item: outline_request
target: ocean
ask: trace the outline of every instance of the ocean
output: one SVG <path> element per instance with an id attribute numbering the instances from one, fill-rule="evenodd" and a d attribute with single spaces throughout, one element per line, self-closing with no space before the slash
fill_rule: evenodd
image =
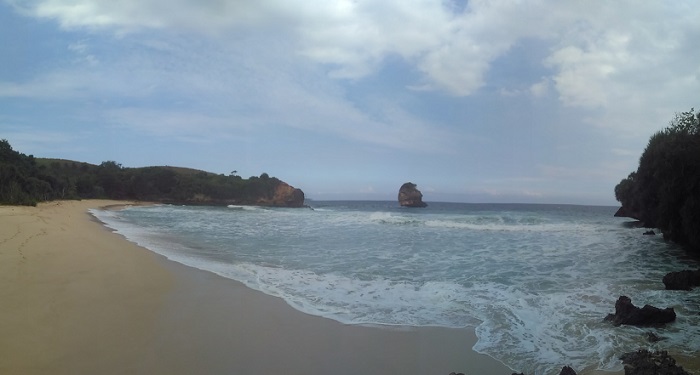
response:
<path id="1" fill-rule="evenodd" d="M 250 288 L 281 298 L 297 310 L 349 324 L 475 328 L 479 340 L 473 349 L 486 354 L 515 369 L 533 373 L 556 373 L 565 364 L 579 370 L 592 367 L 607 370 L 620 369 L 618 355 L 642 347 L 692 353 L 700 351 L 700 291 L 665 291 L 661 279 L 668 272 L 699 267 L 698 262 L 684 255 L 683 250 L 657 236 L 643 236 L 644 229 L 631 227 L 629 219 L 612 217 L 617 207 L 562 205 L 431 203 L 427 208 L 402 208 L 396 202 L 364 201 L 312 201 L 309 208 L 296 209 L 243 206 L 207 207 L 165 205 L 129 207 L 120 211 L 92 210 L 94 216 L 128 239 L 174 261 L 242 282 Z M 614 327 L 603 321 L 620 295 L 628 295 L 637 306 L 675 307 L 678 320 L 665 328 Z M 653 332 L 665 339 L 653 344 L 646 341 L 646 332 Z"/>

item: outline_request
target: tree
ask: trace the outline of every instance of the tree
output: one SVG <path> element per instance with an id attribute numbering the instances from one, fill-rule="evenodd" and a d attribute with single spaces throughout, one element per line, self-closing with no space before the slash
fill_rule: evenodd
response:
<path id="1" fill-rule="evenodd" d="M 628 212 L 632 212 L 648 226 L 660 228 L 666 238 L 700 251 L 700 114 L 692 110 L 677 114 L 667 128 L 652 135 L 640 159 L 638 169 L 620 182 L 615 188 L 616 199 L 621 202 Z"/>

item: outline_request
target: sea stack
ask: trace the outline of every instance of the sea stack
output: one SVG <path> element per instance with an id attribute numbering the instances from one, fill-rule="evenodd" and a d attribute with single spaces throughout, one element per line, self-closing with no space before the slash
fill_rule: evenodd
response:
<path id="1" fill-rule="evenodd" d="M 417 185 L 410 182 L 405 182 L 401 187 L 398 194 L 398 199 L 400 206 L 409 207 L 425 207 L 428 205 L 422 201 L 422 194 L 416 187 Z"/>

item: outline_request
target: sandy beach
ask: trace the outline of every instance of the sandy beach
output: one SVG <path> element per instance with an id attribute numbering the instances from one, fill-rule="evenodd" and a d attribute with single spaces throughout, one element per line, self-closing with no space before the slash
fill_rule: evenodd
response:
<path id="1" fill-rule="evenodd" d="M 37 207 L 0 207 L 0 374 L 190 374 L 194 373 L 235 374 L 283 373 L 288 374 L 448 374 L 453 371 L 469 374 L 510 374 L 512 370 L 493 359 L 470 350 L 477 339 L 472 329 L 396 328 L 352 326 L 298 312 L 279 299 L 249 289 L 240 283 L 175 263 L 130 242 L 110 231 L 90 216 L 87 209 L 126 203 L 111 201 L 64 201 L 41 204 Z"/>

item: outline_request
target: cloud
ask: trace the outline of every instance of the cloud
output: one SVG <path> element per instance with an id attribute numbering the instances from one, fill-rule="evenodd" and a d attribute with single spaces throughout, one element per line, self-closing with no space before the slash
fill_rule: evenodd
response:
<path id="1" fill-rule="evenodd" d="M 595 1 L 575 4 L 552 1 L 522 2 L 473 0 L 463 10 L 451 3 L 424 0 L 408 1 L 311 1 L 292 4 L 286 1 L 168 0 L 125 0 L 117 2 L 90 0 L 44 0 L 22 1 L 11 0 L 11 4 L 24 13 L 36 17 L 54 19 L 66 28 L 112 29 L 122 33 L 150 29 L 183 30 L 218 35 L 240 31 L 244 27 L 262 30 L 282 30 L 280 34 L 294 35 L 300 53 L 314 61 L 328 66 L 331 78 L 356 79 L 372 75 L 388 56 L 400 56 L 424 74 L 424 82 L 409 85 L 416 88 L 439 89 L 458 96 L 471 95 L 482 87 L 491 62 L 507 53 L 516 42 L 524 38 L 538 38 L 552 41 L 553 50 L 543 63 L 555 70 L 552 79 L 565 104 L 592 108 L 607 107 L 610 102 L 624 97 L 633 89 L 648 84 L 696 86 L 698 69 L 691 59 L 679 59 L 679 54 L 685 54 L 696 38 L 689 37 L 688 31 L 697 35 L 697 9 L 691 2 L 651 3 Z M 670 66 L 683 68 L 674 72 L 675 82 L 668 82 Z"/>
<path id="2" fill-rule="evenodd" d="M 85 28 L 96 30 L 113 30 L 119 34 L 139 32 L 147 29 L 168 30 L 183 30 L 213 35 L 231 35 L 241 31 L 243 27 L 256 29 L 261 32 L 276 30 L 282 35 L 293 35 L 301 54 L 313 61 L 328 66 L 331 78 L 356 79 L 373 74 L 387 56 L 399 56 L 410 62 L 425 75 L 425 82 L 413 86 L 444 90 L 455 95 L 469 95 L 481 87 L 490 62 L 505 52 L 518 36 L 493 31 L 504 24 L 502 19 L 494 24 L 492 17 L 507 8 L 502 4 L 493 7 L 482 1 L 473 1 L 463 12 L 455 13 L 455 7 L 433 1 L 405 1 L 359 2 L 349 0 L 305 2 L 292 4 L 284 1 L 263 1 L 249 2 L 216 0 L 202 1 L 180 0 L 125 0 L 117 2 L 90 0 L 37 0 L 25 2 L 10 0 L 15 8 L 27 15 L 55 20 L 66 29 Z"/>
<path id="3" fill-rule="evenodd" d="M 442 152 L 450 149 L 459 139 L 434 122 L 428 122 L 405 109 L 398 99 L 373 98 L 368 108 L 361 109 L 346 94 L 336 81 L 328 80 L 323 71 L 306 63 L 304 58 L 294 54 L 288 44 L 259 36 L 239 37 L 236 44 L 222 43 L 219 39 L 171 38 L 142 33 L 136 37 L 124 36 L 116 41 L 108 39 L 84 39 L 67 44 L 67 49 L 76 55 L 94 51 L 101 63 L 96 65 L 84 59 L 73 60 L 24 82 L 0 82 L 0 96 L 53 102 L 74 103 L 70 110 L 80 111 L 79 116 L 99 119 L 100 124 L 123 127 L 159 136 L 194 142 L 204 142 L 270 127 L 286 126 L 317 134 L 403 150 Z M 108 52 L 101 52 L 106 44 Z"/>
<path id="4" fill-rule="evenodd" d="M 51 150 L 54 154 L 61 151 L 76 151 L 76 142 L 87 138 L 86 132 L 66 132 L 61 130 L 39 129 L 29 125 L 14 121 L 13 119 L 2 116 L 0 120 L 4 132 L 0 138 L 9 140 L 14 150 L 25 153 L 29 150 L 44 149 Z M 43 157 L 44 155 L 37 155 Z"/>
<path id="5" fill-rule="evenodd" d="M 529 92 L 535 97 L 540 97 L 544 96 L 549 92 L 550 86 L 550 82 L 548 78 L 544 77 L 542 80 L 530 86 Z"/>
<path id="6" fill-rule="evenodd" d="M 107 31 L 122 36 L 135 33 L 141 36 L 151 30 L 179 36 L 198 34 L 213 38 L 204 43 L 235 44 L 251 35 L 263 35 L 288 46 L 282 51 L 300 64 L 299 57 L 316 64 L 332 79 L 353 81 L 373 77 L 389 58 L 399 57 L 420 74 L 417 80 L 404 86 L 413 91 L 440 91 L 456 96 L 475 95 L 483 88 L 494 61 L 508 54 L 519 41 L 529 39 L 541 40 L 550 47 L 540 63 L 551 73 L 529 87 L 529 93 L 535 97 L 555 93 L 563 105 L 588 111 L 586 121 L 602 128 L 632 130 L 647 133 L 664 125 L 673 112 L 693 106 L 700 83 L 700 50 L 694 47 L 700 35 L 700 9 L 691 1 L 638 3 L 631 1 L 593 1 L 574 3 L 545 0 L 518 2 L 502 0 L 474 0 L 461 7 L 452 2 L 417 0 L 358 1 L 346 0 L 291 3 L 279 0 L 244 1 L 222 0 L 124 0 L 117 2 L 90 0 L 7 0 L 25 15 L 57 21 L 63 28 Z M 38 85 L 2 85 L 0 95 L 29 95 L 38 89 Z M 80 79 L 75 85 L 64 78 L 47 76 L 43 78 L 58 90 L 79 91 Z M 94 65 L 105 61 L 81 44 L 75 44 L 72 49 Z M 250 59 L 281 59 L 276 45 L 266 54 L 257 49 Z M 525 93 L 523 89 L 501 91 L 505 95 Z M 152 47 L 160 43 L 159 38 L 152 38 Z"/>

